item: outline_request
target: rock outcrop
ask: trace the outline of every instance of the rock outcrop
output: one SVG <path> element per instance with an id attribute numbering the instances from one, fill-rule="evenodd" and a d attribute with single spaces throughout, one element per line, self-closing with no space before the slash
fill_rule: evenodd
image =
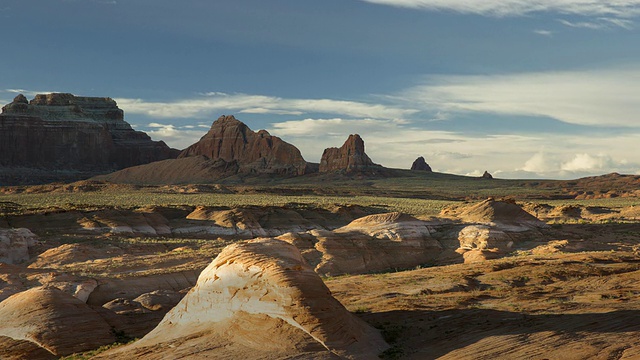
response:
<path id="1" fill-rule="evenodd" d="M 340 148 L 328 148 L 324 150 L 319 167 L 319 172 L 323 173 L 330 172 L 346 172 L 346 173 L 367 171 L 373 169 L 379 169 L 383 167 L 374 163 L 365 152 L 365 147 L 363 139 L 357 134 L 352 134 Z"/>
<path id="2" fill-rule="evenodd" d="M 355 220 L 343 227 L 331 231 L 314 229 L 304 233 L 291 233 L 283 235 L 277 238 L 291 243 L 300 249 L 305 258 L 318 274 L 329 276 L 366 273 L 391 269 L 405 269 L 431 262 L 440 256 L 444 250 L 442 244 L 433 236 L 440 228 L 440 222 L 431 223 L 419 220 L 409 215 L 394 212 L 393 213 L 370 215 Z"/>
<path id="3" fill-rule="evenodd" d="M 29 260 L 29 248 L 35 245 L 37 241 L 37 237 L 29 229 L 23 228 L 16 229 L 0 229 L 0 263 L 14 264 L 24 262 Z"/>
<path id="4" fill-rule="evenodd" d="M 488 171 L 484 171 L 483 175 L 480 177 L 483 179 L 493 179 L 493 177 Z"/>
<path id="5" fill-rule="evenodd" d="M 230 245 L 202 272 L 195 287 L 170 311 L 156 328 L 139 341 L 123 348 L 102 354 L 102 358 L 117 359 L 145 357 L 150 358 L 203 358 L 213 356 L 217 358 L 256 358 L 373 359 L 387 347 L 379 333 L 370 326 L 350 313 L 335 299 L 321 279 L 307 264 L 294 246 L 275 239 L 259 239 L 247 243 Z"/>
<path id="6" fill-rule="evenodd" d="M 463 221 L 467 223 L 473 223 L 491 226 L 498 226 L 511 231 L 524 231 L 532 229 L 548 227 L 546 224 L 527 212 L 513 201 L 501 201 L 490 198 L 478 203 L 465 205 L 453 208 L 444 209 L 441 213 L 442 216 L 455 218 Z"/>
<path id="7" fill-rule="evenodd" d="M 431 167 L 427 164 L 424 158 L 425 157 L 419 156 L 413 163 L 411 167 L 411 170 L 417 171 L 421 171 L 432 172 L 432 171 Z"/>
<path id="8" fill-rule="evenodd" d="M 227 116 L 223 115 L 213 123 L 208 133 L 203 136 L 199 141 L 181 152 L 179 158 L 202 155 L 214 161 L 222 160 L 227 164 L 237 163 L 239 173 L 262 174 L 300 175 L 305 173 L 307 165 L 300 152 L 296 147 L 270 134 L 265 130 L 254 132 L 245 124 L 238 120 L 233 116 Z"/>
<path id="9" fill-rule="evenodd" d="M 38 287 L 13 295 L 0 303 L 0 338 L 15 345 L 22 343 L 34 352 L 49 355 L 42 358 L 64 356 L 96 348 L 103 345 L 112 343 L 116 340 L 111 327 L 101 316 L 82 301 L 56 288 L 50 287 Z"/>
<path id="10" fill-rule="evenodd" d="M 152 141 L 148 135 L 142 132 L 133 130 L 124 119 L 124 114 L 112 98 L 82 97 L 61 93 L 53 93 L 44 95 L 38 95 L 30 102 L 22 95 L 18 95 L 13 102 L 3 107 L 0 116 L 0 185 L 38 183 L 60 180 L 75 180 L 128 167 L 165 159 L 177 157 L 179 151 L 169 148 L 163 141 Z"/>
<path id="11" fill-rule="evenodd" d="M 208 132 L 197 142 L 181 152 L 178 158 L 129 168 L 110 174 L 96 177 L 95 179 L 121 183 L 150 184 L 170 184 L 205 183 L 227 179 L 236 179 L 249 176 L 297 176 L 314 171 L 314 165 L 306 162 L 297 148 L 264 130 L 254 132 L 245 124 L 231 116 L 222 116 L 213 123 Z"/>

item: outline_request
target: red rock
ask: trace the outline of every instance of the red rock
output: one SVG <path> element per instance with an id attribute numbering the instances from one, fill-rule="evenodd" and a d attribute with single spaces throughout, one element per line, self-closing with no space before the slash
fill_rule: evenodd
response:
<path id="1" fill-rule="evenodd" d="M 319 170 L 321 173 L 326 172 L 335 172 L 339 171 L 350 172 L 355 172 L 367 170 L 373 167 L 381 167 L 378 165 L 374 164 L 365 152 L 364 142 L 358 134 L 350 135 L 341 148 L 328 148 L 324 150 L 321 160 Z"/>
<path id="2" fill-rule="evenodd" d="M 413 163 L 411 167 L 411 170 L 432 172 L 432 171 L 431 167 L 427 164 L 424 158 L 425 157 L 419 156 Z"/>
<path id="3" fill-rule="evenodd" d="M 152 141 L 147 134 L 134 130 L 123 118 L 123 111 L 117 107 L 116 102 L 111 98 L 78 97 L 71 94 L 38 95 L 28 104 L 24 95 L 18 95 L 13 102 L 3 107 L 0 116 L 0 184 L 4 185 L 15 184 L 40 183 L 59 180 L 75 180 L 128 167 L 165 159 L 177 157 L 179 151 L 169 148 L 163 141 Z"/>
<path id="4" fill-rule="evenodd" d="M 213 123 L 210 131 L 196 143 L 183 150 L 179 157 L 180 158 L 202 155 L 214 161 L 221 160 L 230 164 L 236 162 L 239 166 L 238 173 L 259 174 L 303 175 L 307 169 L 307 164 L 300 152 L 296 147 L 270 134 L 265 130 L 254 132 L 245 124 L 238 120 L 233 116 L 222 116 Z"/>

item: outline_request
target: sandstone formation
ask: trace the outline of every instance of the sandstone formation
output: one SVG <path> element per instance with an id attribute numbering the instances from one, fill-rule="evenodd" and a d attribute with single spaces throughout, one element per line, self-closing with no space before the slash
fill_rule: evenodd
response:
<path id="1" fill-rule="evenodd" d="M 306 162 L 297 148 L 264 130 L 254 132 L 245 124 L 231 116 L 222 116 L 212 124 L 209 131 L 197 142 L 181 152 L 178 158 L 129 168 L 110 174 L 96 177 L 95 179 L 121 183 L 148 184 L 173 184 L 208 183 L 225 179 L 239 179 L 249 176 L 297 176 L 314 171 L 314 165 Z"/>
<path id="2" fill-rule="evenodd" d="M 432 172 L 432 171 L 431 167 L 427 164 L 424 158 L 425 157 L 419 156 L 413 163 L 411 167 L 411 170 L 417 171 L 421 171 Z"/>
<path id="3" fill-rule="evenodd" d="M 265 130 L 254 132 L 245 124 L 239 121 L 233 116 L 227 116 L 223 115 L 213 123 L 208 133 L 203 136 L 199 141 L 181 152 L 179 158 L 202 155 L 212 160 L 222 160 L 226 164 L 237 164 L 239 173 L 262 174 L 301 175 L 305 173 L 307 165 L 300 152 L 295 146 L 285 142 L 279 138 L 271 135 Z"/>
<path id="4" fill-rule="evenodd" d="M 37 241 L 37 237 L 29 229 L 23 228 L 16 229 L 0 229 L 0 263 L 14 264 L 24 262 L 29 260 L 29 248 L 35 245 Z"/>
<path id="5" fill-rule="evenodd" d="M 295 247 L 279 240 L 261 239 L 246 243 L 227 246 L 201 274 L 195 287 L 170 311 L 156 328 L 139 341 L 116 351 L 106 353 L 101 357 L 110 359 L 141 358 L 151 359 L 170 358 L 194 359 L 206 357 L 268 359 L 283 358 L 346 359 L 373 359 L 388 346 L 377 331 L 350 313 L 335 299 L 319 277 L 306 263 Z"/>
<path id="6" fill-rule="evenodd" d="M 37 347 L 47 351 L 50 355 L 58 357 L 97 348 L 102 345 L 113 343 L 115 339 L 111 326 L 96 312 L 80 300 L 56 288 L 48 287 L 38 287 L 13 295 L 0 303 L 0 338 L 9 338 L 16 342 L 28 341 L 32 350 Z"/>
<path id="7" fill-rule="evenodd" d="M 493 179 L 493 177 L 488 171 L 484 171 L 483 175 L 480 177 L 483 179 Z"/>
<path id="8" fill-rule="evenodd" d="M 458 207 L 444 209 L 441 213 L 442 216 L 455 218 L 463 221 L 467 223 L 474 223 L 492 226 L 498 225 L 506 229 L 513 231 L 533 229 L 546 227 L 546 224 L 527 212 L 513 201 L 498 201 L 491 198 L 478 203 L 465 205 Z"/>
<path id="9" fill-rule="evenodd" d="M 160 160 L 177 157 L 179 151 L 169 148 L 163 141 L 152 141 L 149 136 L 142 132 L 133 130 L 123 117 L 123 112 L 112 98 L 82 97 L 61 93 L 54 93 L 45 95 L 38 95 L 30 102 L 22 95 L 18 95 L 13 102 L 3 107 L 0 116 L 0 185 L 38 183 L 50 181 L 76 179 Z"/>
<path id="10" fill-rule="evenodd" d="M 291 233 L 283 235 L 277 238 L 291 243 L 301 250 L 304 257 L 317 273 L 326 276 L 366 273 L 391 269 L 405 269 L 428 263 L 433 261 L 443 254 L 444 246 L 434 235 L 441 230 L 441 224 L 422 221 L 408 215 L 399 213 L 387 213 L 367 216 L 353 221 L 349 224 L 333 231 L 321 230 L 313 230 L 303 233 Z M 452 248 L 457 248 L 457 243 L 453 243 Z"/>
<path id="11" fill-rule="evenodd" d="M 357 134 L 349 136 L 345 143 L 339 148 L 328 148 L 324 150 L 319 167 L 320 173 L 333 172 L 344 172 L 348 173 L 355 172 L 361 172 L 373 169 L 378 169 L 382 166 L 373 163 L 365 152 L 364 140 Z"/>

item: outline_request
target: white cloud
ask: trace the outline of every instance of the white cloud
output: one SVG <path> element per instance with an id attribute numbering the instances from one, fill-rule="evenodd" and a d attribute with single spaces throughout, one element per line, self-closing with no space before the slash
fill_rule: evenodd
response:
<path id="1" fill-rule="evenodd" d="M 402 108 L 380 104 L 344 100 L 324 99 L 288 99 L 270 96 L 241 94 L 229 94 L 214 92 L 192 99 L 187 99 L 168 102 L 151 102 L 140 99 L 117 98 L 118 105 L 128 113 L 141 114 L 157 118 L 187 118 L 210 117 L 214 114 L 218 115 L 226 111 L 236 111 L 242 113 L 261 113 L 299 115 L 306 113 L 314 113 L 333 114 L 352 117 L 401 118 L 416 113 L 415 109 Z"/>
<path id="2" fill-rule="evenodd" d="M 481 0 L 363 0 L 370 3 L 400 7 L 439 11 L 453 11 L 462 13 L 501 17 L 512 16 L 524 16 L 532 13 L 547 12 L 587 16 L 600 16 L 628 18 L 640 15 L 640 0 L 618 0 L 612 1 L 590 0 Z"/>
<path id="3" fill-rule="evenodd" d="M 620 165 L 624 165 L 624 163 L 619 164 L 615 164 L 611 157 L 603 154 L 593 155 L 585 153 L 580 154 L 576 154 L 574 158 L 569 161 L 565 162 L 561 165 L 561 170 L 572 172 L 589 171 L 597 171 L 608 168 L 614 167 Z"/>
<path id="4" fill-rule="evenodd" d="M 557 20 L 562 24 L 569 27 L 578 28 L 583 28 L 595 30 L 607 29 L 611 29 L 613 27 L 618 27 L 623 28 L 629 30 L 633 30 L 633 21 L 627 19 L 604 17 L 598 17 L 600 18 L 593 19 L 589 21 L 571 21 L 564 19 Z"/>
<path id="5" fill-rule="evenodd" d="M 191 130 L 195 127 L 191 125 L 177 126 L 172 124 L 150 123 L 145 126 L 149 129 L 145 131 L 153 140 L 161 140 L 171 147 L 179 149 L 183 149 L 198 141 L 206 132 L 202 130 Z M 139 129 L 143 126 L 137 125 L 131 125 Z"/>
<path id="6" fill-rule="evenodd" d="M 558 21 L 563 25 L 575 28 L 582 28 L 595 30 L 599 30 L 607 27 L 607 25 L 602 23 L 585 21 L 577 22 L 573 22 L 566 20 L 562 19 Z"/>
<path id="7" fill-rule="evenodd" d="M 5 89 L 4 92 L 16 94 L 22 94 L 28 97 L 35 97 L 35 95 L 42 94 L 48 94 L 56 92 L 57 91 L 38 91 L 22 89 Z"/>
<path id="8" fill-rule="evenodd" d="M 554 33 L 552 32 L 554 31 L 539 29 L 535 29 L 537 30 L 533 30 L 533 33 L 543 36 L 550 37 L 552 37 Z"/>
<path id="9" fill-rule="evenodd" d="M 523 167 L 515 170 L 520 170 L 526 172 L 541 175 L 552 172 L 556 172 L 558 170 L 560 163 L 558 159 L 554 156 L 548 153 L 541 151 L 535 154 L 525 162 Z"/>
<path id="10" fill-rule="evenodd" d="M 636 94 L 640 93 L 640 66 L 603 70 L 564 71 L 494 75 L 468 76 L 437 76 L 427 77 L 422 85 L 407 90 L 400 96 L 411 106 L 450 112 L 475 112 L 499 114 L 548 117 L 572 124 L 599 126 L 616 126 L 635 127 L 640 126 L 640 106 Z"/>

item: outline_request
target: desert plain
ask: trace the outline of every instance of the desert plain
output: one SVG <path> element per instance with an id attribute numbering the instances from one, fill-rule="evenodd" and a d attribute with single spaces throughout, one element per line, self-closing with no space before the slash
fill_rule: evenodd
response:
<path id="1" fill-rule="evenodd" d="M 640 282 L 640 209 L 636 195 L 640 177 L 615 174 L 569 181 L 490 180 L 400 169 L 394 178 L 377 179 L 364 176 L 316 177 L 247 180 L 241 184 L 136 185 L 91 181 L 30 186 L 9 186 L 1 189 L 0 202 L 2 237 L 13 237 L 12 248 L 2 248 L 5 262 L 0 267 L 1 358 L 5 359 L 166 358 L 287 358 L 480 359 L 632 359 L 640 357 Z M 229 245 L 241 247 L 227 250 L 236 262 L 263 275 L 228 286 L 239 286 L 234 296 L 196 284 L 204 269 Z M 248 304 L 264 302 L 249 292 L 271 286 L 279 289 L 294 287 L 293 303 L 275 311 Z M 326 318 L 313 312 L 320 296 L 314 288 L 323 284 L 344 309 Z M 292 267 L 270 270 L 263 265 L 280 260 L 259 261 L 258 253 L 272 258 L 295 257 L 304 279 L 286 277 Z M 238 298 L 239 303 L 228 308 L 231 324 L 199 319 L 221 310 L 201 302 L 231 304 Z M 312 310 L 298 326 L 302 331 L 268 321 L 300 318 L 300 307 Z M 172 318 L 199 322 L 170 330 L 154 329 Z M 251 253 L 250 247 L 276 242 L 286 250 Z M 181 306 L 181 313 L 166 314 Z M 220 263 L 210 271 L 222 271 Z M 187 296 L 200 299 L 185 302 Z"/>

